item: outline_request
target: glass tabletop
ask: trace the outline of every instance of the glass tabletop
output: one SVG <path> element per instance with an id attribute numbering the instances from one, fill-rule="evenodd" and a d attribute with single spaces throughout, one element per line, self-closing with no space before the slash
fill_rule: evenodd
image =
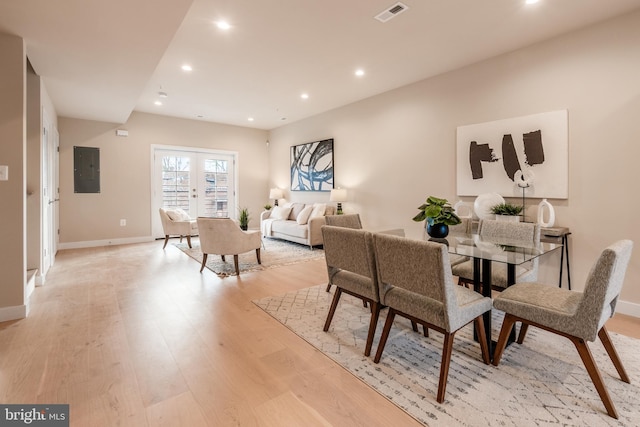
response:
<path id="1" fill-rule="evenodd" d="M 537 257 L 562 247 L 562 244 L 541 242 L 537 245 L 529 244 L 505 238 L 489 238 L 478 235 L 480 234 L 451 233 L 444 239 L 436 239 L 429 237 L 425 230 L 421 239 L 442 243 L 448 246 L 448 253 L 474 258 L 502 263 L 518 265 L 532 260 Z"/>

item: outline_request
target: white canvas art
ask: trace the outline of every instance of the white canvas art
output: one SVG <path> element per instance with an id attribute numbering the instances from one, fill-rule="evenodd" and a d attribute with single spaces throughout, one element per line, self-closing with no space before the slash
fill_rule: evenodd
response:
<path id="1" fill-rule="evenodd" d="M 457 127 L 457 194 L 461 196 L 475 196 L 486 193 L 497 193 L 505 197 L 522 196 L 522 187 L 526 187 L 526 197 L 566 199 L 568 195 L 568 110 L 561 110 L 477 124 Z"/>

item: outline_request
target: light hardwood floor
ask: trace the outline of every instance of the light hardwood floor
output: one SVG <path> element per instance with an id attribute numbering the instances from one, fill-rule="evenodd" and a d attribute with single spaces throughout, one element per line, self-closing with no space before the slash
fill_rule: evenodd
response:
<path id="1" fill-rule="evenodd" d="M 419 426 L 415 420 L 256 307 L 251 301 L 326 282 L 326 269 L 323 259 L 222 279 L 206 269 L 200 275 L 198 263 L 171 245 L 162 251 L 162 240 L 151 243 L 60 251 L 43 287 L 37 288 L 32 297 L 30 316 L 25 320 L 0 323 L 0 403 L 70 403 L 71 426 L 330 426 Z M 608 323 L 608 329 L 640 338 L 640 319 L 618 315 Z"/>

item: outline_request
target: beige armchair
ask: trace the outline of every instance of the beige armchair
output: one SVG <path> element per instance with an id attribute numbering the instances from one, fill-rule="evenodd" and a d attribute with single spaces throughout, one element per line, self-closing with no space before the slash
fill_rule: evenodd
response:
<path id="1" fill-rule="evenodd" d="M 536 283 L 523 283 L 512 286 L 503 291 L 494 301 L 494 307 L 505 312 L 505 316 L 494 355 L 493 364 L 498 367 L 507 342 L 507 338 L 513 328 L 515 322 L 523 322 L 517 343 L 522 343 L 529 325 L 566 337 L 574 344 L 601 399 L 609 415 L 614 418 L 618 418 L 615 407 L 587 343 L 599 338 L 623 382 L 629 383 L 630 379 L 625 370 L 605 327 L 606 321 L 613 316 L 632 252 L 633 242 L 629 240 L 621 240 L 605 249 L 591 269 L 583 293 L 562 289 L 555 286 Z"/>
<path id="2" fill-rule="evenodd" d="M 191 236 L 198 236 L 198 229 L 196 219 L 191 219 L 185 211 L 181 209 L 168 209 L 160 208 L 159 212 L 165 238 L 163 249 L 165 249 L 170 236 L 180 235 L 180 242 L 182 242 L 182 237 L 186 236 L 189 248 L 191 248 Z"/>
<path id="3" fill-rule="evenodd" d="M 245 231 L 241 230 L 236 222 L 229 218 L 207 218 L 199 217 L 197 221 L 200 239 L 200 246 L 203 253 L 203 258 L 200 271 L 201 273 L 206 265 L 208 254 L 221 255 L 223 261 L 225 261 L 225 255 L 233 255 L 236 274 L 239 274 L 238 254 L 250 251 L 255 249 L 258 264 L 261 264 L 260 254 L 261 240 L 260 231 Z"/>

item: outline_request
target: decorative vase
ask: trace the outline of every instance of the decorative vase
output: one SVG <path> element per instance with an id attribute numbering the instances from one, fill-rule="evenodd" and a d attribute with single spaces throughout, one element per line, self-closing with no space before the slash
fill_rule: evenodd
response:
<path id="1" fill-rule="evenodd" d="M 449 232 L 449 228 L 447 224 L 439 224 L 429 225 L 428 222 L 426 227 L 428 235 L 432 237 L 433 238 L 441 239 L 446 237 L 447 236 Z"/>
<path id="2" fill-rule="evenodd" d="M 538 206 L 538 213 L 537 222 L 543 227 L 553 227 L 555 220 L 555 214 L 553 206 L 546 200 L 548 199 L 543 199 Z M 544 209 L 548 210 L 548 221 L 544 222 Z"/>

